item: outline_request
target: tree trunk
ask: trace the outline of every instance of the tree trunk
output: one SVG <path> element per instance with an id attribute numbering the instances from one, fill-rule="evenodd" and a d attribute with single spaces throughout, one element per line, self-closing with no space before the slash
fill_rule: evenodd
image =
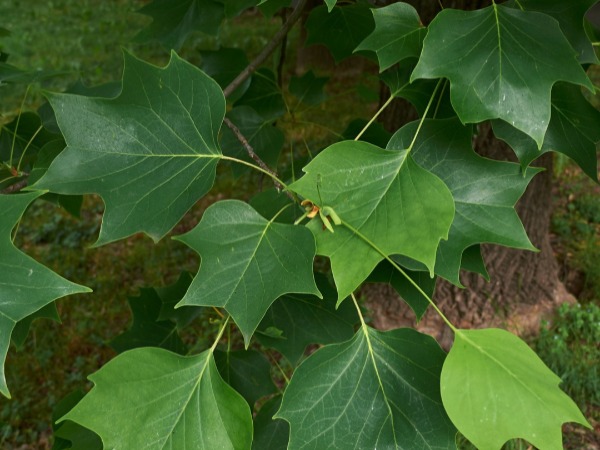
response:
<path id="1" fill-rule="evenodd" d="M 537 253 L 484 244 L 482 251 L 490 276 L 490 283 L 477 274 L 463 273 L 461 280 L 467 289 L 460 289 L 443 280 L 438 283 L 434 299 L 446 316 L 457 326 L 463 328 L 472 328 L 496 326 L 510 329 L 522 335 L 531 335 L 538 330 L 541 317 L 548 315 L 559 303 L 575 300 L 568 293 L 558 278 L 558 266 L 550 242 L 549 230 L 552 208 L 552 154 L 546 154 L 535 162 L 534 166 L 545 167 L 545 171 L 535 176 L 516 207 L 531 241 L 541 251 Z M 387 329 L 403 326 L 414 326 L 416 321 L 413 313 L 389 286 L 368 285 L 363 292 L 373 313 L 373 321 L 378 328 Z M 515 161 L 514 153 L 500 141 L 494 138 L 489 125 L 483 124 L 475 141 L 475 149 L 481 155 L 494 159 Z M 383 125 L 390 131 L 396 131 L 401 125 L 417 118 L 414 109 L 407 102 L 399 100 L 393 102 L 382 116 Z M 451 345 L 452 334 L 437 314 L 430 308 L 416 328 L 435 336 L 445 349 Z M 427 24 L 439 9 L 438 1 L 416 0 L 409 2 L 417 9 L 423 22 Z M 458 0 L 453 2 L 443 1 L 444 7 L 460 7 L 464 9 L 473 9 L 485 6 L 490 2 L 475 0 Z M 386 99 L 386 93 L 382 92 L 382 101 Z"/>

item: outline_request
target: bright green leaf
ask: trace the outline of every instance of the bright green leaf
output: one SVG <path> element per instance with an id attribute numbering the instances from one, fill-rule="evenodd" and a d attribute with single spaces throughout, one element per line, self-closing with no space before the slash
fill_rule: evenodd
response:
<path id="1" fill-rule="evenodd" d="M 457 330 L 452 348 L 445 361 L 441 375 L 441 394 L 446 411 L 459 430 L 480 450 L 500 449 L 507 440 L 514 438 L 524 438 L 540 449 L 549 450 L 562 450 L 561 427 L 564 422 L 576 422 L 589 427 L 588 423 L 572 400 L 558 388 L 561 379 L 549 370 L 525 342 L 505 330 L 495 329 L 477 330 Z"/>
<path id="2" fill-rule="evenodd" d="M 216 350 L 214 354 L 215 362 L 221 376 L 227 383 L 246 399 L 251 408 L 260 397 L 275 393 L 277 389 L 270 375 L 271 366 L 268 360 L 259 352 L 252 350 L 228 351 L 222 351 Z"/>
<path id="3" fill-rule="evenodd" d="M 66 280 L 20 251 L 13 245 L 11 233 L 15 225 L 20 219 L 29 204 L 42 194 L 42 192 L 24 194 L 0 195 L 0 254 L 0 393 L 10 398 L 4 371 L 4 365 L 12 332 L 15 324 L 34 313 L 58 298 L 77 293 L 90 292 L 89 288 L 72 283 Z"/>
<path id="4" fill-rule="evenodd" d="M 445 355 L 433 338 L 411 329 L 398 329 L 384 333 L 363 327 L 350 342 L 323 347 L 313 354 L 296 370 L 284 394 L 282 405 L 276 417 L 286 419 L 290 424 L 291 432 L 289 450 L 309 448 L 316 449 L 348 448 L 361 449 L 454 449 L 455 430 L 445 412 L 441 402 L 439 387 L 439 376 Z"/>
<path id="5" fill-rule="evenodd" d="M 130 349 L 141 347 L 158 347 L 178 353 L 183 354 L 188 350 L 178 334 L 176 324 L 169 320 L 159 320 L 160 311 L 163 303 L 156 290 L 149 288 L 142 288 L 138 297 L 129 297 L 128 302 L 132 312 L 133 320 L 131 325 L 128 330 L 112 339 L 110 343 L 111 347 L 120 353 Z"/>
<path id="6" fill-rule="evenodd" d="M 375 25 L 374 31 L 364 40 L 360 44 L 354 51 L 369 50 L 374 51 L 377 55 L 379 62 L 380 72 L 407 58 L 419 57 L 422 45 L 427 30 L 421 23 L 417 12 L 409 3 L 398 2 L 385 7 L 372 9 Z"/>
<path id="7" fill-rule="evenodd" d="M 313 106 L 321 103 L 327 99 L 323 89 L 329 79 L 328 77 L 316 77 L 312 70 L 310 70 L 300 77 L 292 77 L 289 84 L 289 92 L 296 97 L 300 103 Z"/>
<path id="8" fill-rule="evenodd" d="M 141 42 L 156 40 L 169 49 L 179 50 L 192 31 L 201 31 L 208 34 L 217 35 L 221 21 L 224 16 L 224 7 L 221 2 L 214 0 L 155 0 L 142 8 L 137 12 L 150 16 L 153 20 L 151 24 L 136 35 L 136 41 Z"/>
<path id="9" fill-rule="evenodd" d="M 292 294 L 281 297 L 271 306 L 258 328 L 260 332 L 256 336 L 262 345 L 275 349 L 287 358 L 291 364 L 296 365 L 303 355 L 307 345 L 312 344 L 327 344 L 345 341 L 351 338 L 354 332 L 354 327 L 359 320 L 353 304 L 349 302 L 345 302 L 336 309 L 337 293 L 327 280 L 325 276 L 317 273 L 315 277 L 319 289 L 323 296 L 323 300 L 313 295 L 302 295 Z M 278 329 L 282 333 L 277 336 L 270 336 L 268 330 Z"/>
<path id="10" fill-rule="evenodd" d="M 550 97 L 552 86 L 560 80 L 582 85 L 593 91 L 592 84 L 577 61 L 574 51 L 562 33 L 556 21 L 544 14 L 513 9 L 495 4 L 484 9 L 473 11 L 461 11 L 448 8 L 440 12 L 429 26 L 429 31 L 425 40 L 421 57 L 412 75 L 412 79 L 447 77 L 451 83 L 450 93 L 453 106 L 463 123 L 479 122 L 497 118 L 504 120 L 532 137 L 540 149 L 551 115 Z"/>
<path id="11" fill-rule="evenodd" d="M 600 140 L 600 113 L 586 100 L 577 86 L 560 83 L 554 87 L 552 95 L 552 114 L 547 132 L 540 152 L 533 140 L 529 136 L 513 127 L 507 123 L 499 120 L 493 121 L 493 129 L 496 136 L 509 144 L 517 155 L 524 170 L 536 159 L 546 152 L 553 151 L 562 153 L 574 160 L 590 178 L 597 181 L 597 158 L 596 145 Z"/>
<path id="12" fill-rule="evenodd" d="M 104 200 L 106 208 L 97 246 L 143 231 L 157 241 L 172 228 L 192 205 L 213 186 L 216 166 L 221 154 L 217 144 L 217 136 L 225 111 L 225 100 L 219 85 L 202 72 L 173 53 L 169 64 L 164 68 L 154 67 L 126 53 L 123 80 L 123 90 L 117 98 L 109 99 L 53 94 L 49 97 L 68 146 L 54 161 L 36 187 L 64 194 L 98 193 Z"/>
<path id="13" fill-rule="evenodd" d="M 323 44 L 329 49 L 336 62 L 340 61 L 352 55 L 354 50 L 374 28 L 374 21 L 370 9 L 367 5 L 360 3 L 343 6 L 334 6 L 330 13 L 325 5 L 319 6 L 310 11 L 306 24 L 307 36 L 306 45 Z"/>
<path id="14" fill-rule="evenodd" d="M 253 109 L 249 106 L 237 106 L 227 113 L 227 117 L 234 123 L 248 142 L 256 154 L 270 167 L 276 167 L 285 139 L 283 132 L 278 128 L 273 125 L 272 121 L 266 120 Z M 228 127 L 223 127 L 220 144 L 222 151 L 225 155 L 234 157 L 249 162 L 255 163 L 239 140 Z M 234 176 L 239 176 L 247 172 L 251 168 L 237 163 L 232 165 Z"/>
<path id="15" fill-rule="evenodd" d="M 321 296 L 314 282 L 312 266 L 315 253 L 315 244 L 311 233 L 303 227 L 276 223 L 266 220 L 247 204 L 236 200 L 226 200 L 214 204 L 206 210 L 199 224 L 191 231 L 177 238 L 199 253 L 202 259 L 200 270 L 179 306 L 190 305 L 223 307 L 229 312 L 243 334 L 246 347 L 254 331 L 270 306 L 279 296 L 288 293 L 303 293 Z"/>
<path id="16" fill-rule="evenodd" d="M 462 256 L 465 249 L 478 243 L 493 243 L 506 246 L 531 250 L 535 249 L 530 242 L 519 218 L 514 209 L 514 205 L 523 193 L 530 180 L 539 171 L 531 169 L 525 177 L 517 164 L 491 160 L 478 156 L 472 149 L 470 127 L 465 127 L 456 118 L 440 120 L 425 120 L 413 148 L 413 157 L 418 164 L 438 176 L 450 190 L 454 199 L 456 211 L 448 239 L 440 243 L 436 260 L 435 273 L 460 286 L 459 273 Z M 388 148 L 401 150 L 411 142 L 418 126 L 417 122 L 412 122 L 399 130 L 389 142 Z"/>
<path id="17" fill-rule="evenodd" d="M 88 378 L 95 384 L 92 389 L 62 420 L 71 420 L 97 433 L 102 439 L 105 448 L 124 449 L 191 449 L 204 450 L 249 448 L 252 440 L 252 418 L 247 402 L 220 378 L 210 349 L 192 357 L 185 357 L 161 349 L 149 347 L 132 350 L 119 355 Z"/>
<path id="18" fill-rule="evenodd" d="M 250 85 L 245 93 L 235 104 L 237 106 L 246 105 L 251 107 L 267 121 L 271 121 L 285 114 L 286 110 L 286 106 L 280 88 L 277 83 L 274 72 L 268 69 L 262 68 L 254 72 Z"/>
<path id="19" fill-rule="evenodd" d="M 365 280 L 385 255 L 402 254 L 424 263 L 432 273 L 435 263 L 437 247 L 441 239 L 446 239 L 454 214 L 454 203 L 449 190 L 439 178 L 420 167 L 405 151 L 389 151 L 361 141 L 344 141 L 328 147 L 303 169 L 307 174 L 290 186 L 291 190 L 323 207 L 332 207 L 345 225 L 335 227 L 335 233 L 323 230 L 320 219 L 316 218 L 309 223 L 309 227 L 316 237 L 318 253 L 330 258 L 339 300 L 343 300 Z"/>

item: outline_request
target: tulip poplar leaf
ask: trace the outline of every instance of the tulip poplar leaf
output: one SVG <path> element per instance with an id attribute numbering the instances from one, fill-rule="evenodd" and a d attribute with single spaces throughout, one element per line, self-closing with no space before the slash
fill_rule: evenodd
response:
<path id="1" fill-rule="evenodd" d="M 252 417 L 247 402 L 222 379 L 215 364 L 212 352 L 208 350 L 194 356 L 181 356 L 163 349 L 150 347 L 131 350 L 119 355 L 88 378 L 95 384 L 92 389 L 61 421 L 70 420 L 90 429 L 100 436 L 105 448 L 162 450 L 171 449 L 196 449 L 201 450 L 250 448 L 252 439 Z"/>
<path id="2" fill-rule="evenodd" d="M 235 200 L 226 200 L 214 204 L 207 209 L 198 225 L 191 231 L 177 238 L 200 254 L 202 259 L 200 269 L 183 299 L 177 305 L 208 306 L 223 307 L 229 312 L 243 334 L 246 345 L 268 309 L 277 298 L 287 293 L 301 293 L 322 296 L 315 284 L 312 265 L 315 254 L 315 243 L 312 234 L 303 227 L 278 223 L 265 219 L 246 203 Z"/>
<path id="3" fill-rule="evenodd" d="M 461 11 L 448 8 L 441 11 L 431 23 L 423 45 L 423 51 L 411 79 L 426 78 L 448 78 L 451 84 L 450 93 L 452 104 L 462 122 L 467 123 L 479 122 L 489 119 L 502 119 L 532 137 L 540 149 L 551 115 L 551 88 L 557 81 L 564 81 L 585 86 L 593 93 L 594 87 L 577 60 L 576 54 L 555 20 L 545 14 L 510 8 L 494 4 L 486 8 L 474 11 Z"/>
<path id="4" fill-rule="evenodd" d="M 165 235 L 182 217 L 190 207 L 212 187 L 217 163 L 222 155 L 217 143 L 217 137 L 225 112 L 225 100 L 218 84 L 198 69 L 172 53 L 170 63 L 164 68 L 155 67 L 126 53 L 122 92 L 115 99 L 107 99 L 65 94 L 50 94 L 49 98 L 68 147 L 56 157 L 45 174 L 34 187 L 64 194 L 80 194 L 97 193 L 103 198 L 106 207 L 97 246 L 143 231 L 156 241 Z"/>

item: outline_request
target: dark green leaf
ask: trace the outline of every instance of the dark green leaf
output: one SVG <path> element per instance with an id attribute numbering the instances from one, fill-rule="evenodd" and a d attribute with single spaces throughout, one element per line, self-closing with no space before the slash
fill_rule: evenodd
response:
<path id="1" fill-rule="evenodd" d="M 52 450 L 64 450 L 68 449 L 79 450 L 102 450 L 103 446 L 100 437 L 91 431 L 71 421 L 65 421 L 57 424 L 56 422 L 63 416 L 69 412 L 84 396 L 83 392 L 79 390 L 71 393 L 59 401 L 53 409 L 52 415 L 54 443 Z"/>
<path id="2" fill-rule="evenodd" d="M 252 350 L 231 351 L 229 352 L 216 350 L 214 354 L 215 362 L 221 376 L 227 383 L 246 399 L 252 409 L 256 401 L 261 397 L 275 393 L 277 389 L 271 377 L 270 372 L 271 366 L 264 356 L 259 352 Z"/>
<path id="3" fill-rule="evenodd" d="M 392 134 L 386 130 L 381 122 L 373 122 L 360 137 L 360 141 L 367 142 L 380 147 L 385 147 Z M 342 133 L 342 137 L 349 140 L 354 139 L 361 132 L 368 122 L 366 119 L 354 119 Z"/>
<path id="4" fill-rule="evenodd" d="M 281 404 L 282 397 L 278 395 L 272 398 L 263 405 L 254 420 L 254 439 L 252 445 L 252 450 L 286 450 L 288 445 L 289 437 L 289 425 L 286 421 L 279 419 L 272 419 L 279 408 Z"/>
<path id="5" fill-rule="evenodd" d="M 284 192 L 279 192 L 274 188 L 272 188 L 255 195 L 248 203 L 260 214 L 265 218 L 269 220 L 274 219 L 275 222 L 284 223 L 293 223 L 301 214 L 301 209 L 294 205 L 291 199 Z M 291 206 L 280 212 L 287 205 Z"/>
<path id="6" fill-rule="evenodd" d="M 196 356 L 185 357 L 157 348 L 139 348 L 120 354 L 88 378 L 95 384 L 92 390 L 61 420 L 71 420 L 97 433 L 102 439 L 105 448 L 126 449 L 193 449 L 202 450 L 250 448 L 252 437 L 252 418 L 247 402 L 220 378 L 210 349 Z"/>
<path id="7" fill-rule="evenodd" d="M 232 18 L 237 16 L 247 9 L 256 6 L 259 2 L 259 0 L 220 0 L 220 2 L 224 4 L 225 10 L 225 16 L 228 18 Z"/>
<path id="8" fill-rule="evenodd" d="M 26 318 L 58 298 L 77 293 L 90 292 L 88 288 L 69 282 L 14 247 L 11 234 L 14 226 L 20 219 L 28 205 L 43 193 L 40 192 L 26 194 L 6 195 L 0 195 L 0 254 L 0 393 L 10 398 L 4 371 L 4 365 L 11 336 L 16 323 Z"/>
<path id="9" fill-rule="evenodd" d="M 376 52 L 379 62 L 380 72 L 407 58 L 418 58 L 420 54 L 423 40 L 428 30 L 421 23 L 417 11 L 407 3 L 399 2 L 380 8 L 372 9 L 375 25 L 374 31 L 357 47 L 355 51 L 370 50 Z"/>
<path id="10" fill-rule="evenodd" d="M 309 295 L 286 295 L 278 299 L 270 308 L 258 328 L 260 333 L 256 335 L 261 344 L 275 349 L 285 356 L 291 364 L 296 365 L 303 355 L 307 345 L 312 344 L 327 344 L 340 342 L 350 339 L 353 334 L 355 324 L 359 321 L 356 310 L 351 302 L 345 302 L 336 310 L 337 292 L 329 283 L 324 275 L 317 273 L 315 277 L 319 289 L 323 295 L 323 299 Z M 278 336 L 273 336 L 269 330 L 279 330 Z"/>
<path id="11" fill-rule="evenodd" d="M 409 329 L 399 329 L 384 333 L 363 327 L 350 342 L 323 347 L 313 354 L 296 370 L 284 394 L 282 405 L 276 417 L 289 421 L 291 431 L 289 449 L 310 448 L 319 449 L 346 448 L 365 449 L 453 449 L 456 431 L 447 416 L 441 402 L 439 387 L 439 377 L 445 354 L 431 337 Z"/>
<path id="12" fill-rule="evenodd" d="M 253 109 L 249 106 L 237 106 L 227 113 L 227 117 L 235 124 L 246 139 L 256 154 L 270 167 L 276 167 L 284 143 L 285 137 L 282 131 L 273 125 L 272 121 L 266 120 Z M 255 163 L 239 140 L 235 135 L 228 127 L 224 127 L 222 131 L 220 144 L 222 151 L 225 155 L 234 157 L 249 162 Z M 233 164 L 232 169 L 235 176 L 239 176 L 250 171 L 249 167 L 238 164 Z"/>
<path id="13" fill-rule="evenodd" d="M 62 71 L 34 70 L 23 70 L 5 62 L 0 59 L 0 88 L 5 84 L 29 84 L 51 78 L 68 74 L 70 72 Z"/>
<path id="14" fill-rule="evenodd" d="M 68 94 L 49 97 L 68 146 L 54 161 L 36 187 L 64 194 L 99 193 L 107 204 L 97 246 L 143 231 L 156 240 L 165 235 L 195 202 L 212 187 L 217 163 L 222 156 L 217 144 L 217 136 L 225 111 L 225 100 L 219 86 L 202 72 L 173 53 L 170 62 L 164 69 L 152 66 L 126 53 L 123 80 L 123 92 L 115 99 L 91 98 Z"/>
<path id="15" fill-rule="evenodd" d="M 409 280 L 387 261 L 382 261 L 373 271 L 367 280 L 368 282 L 383 283 L 389 283 L 399 295 L 411 308 L 419 321 L 429 307 L 429 302 Z M 431 298 L 435 289 L 436 279 L 430 277 L 428 273 L 420 271 L 412 271 L 404 269 L 406 273 L 415 284 Z"/>
<path id="16" fill-rule="evenodd" d="M 418 164 L 429 170 L 443 180 L 452 193 L 456 208 L 456 212 L 448 240 L 441 242 L 437 254 L 435 273 L 460 286 L 459 273 L 462 256 L 465 249 L 478 243 L 493 243 L 511 247 L 534 250 L 514 209 L 514 205 L 523 193 L 530 180 L 538 171 L 532 170 L 524 177 L 518 165 L 513 163 L 495 161 L 478 156 L 471 148 L 471 127 L 465 127 L 456 119 L 425 120 L 414 145 L 413 156 Z M 403 149 L 411 142 L 418 126 L 417 122 L 412 122 L 402 128 L 393 136 L 388 145 L 390 149 Z"/>
<path id="17" fill-rule="evenodd" d="M 132 312 L 133 318 L 133 322 L 127 331 L 119 335 L 112 340 L 110 344 L 117 352 L 121 353 L 127 350 L 140 347 L 158 347 L 178 353 L 183 354 L 188 350 L 178 334 L 176 324 L 169 320 L 159 320 L 159 315 L 163 303 L 156 290 L 149 288 L 141 288 L 139 297 L 129 297 L 128 302 Z"/>
<path id="18" fill-rule="evenodd" d="M 291 185 L 290 189 L 321 206 L 333 208 L 344 224 L 335 228 L 335 233 L 324 230 L 320 219 L 315 218 L 308 225 L 316 238 L 318 254 L 329 256 L 340 301 L 350 295 L 368 276 L 385 255 L 402 254 L 421 262 L 432 272 L 435 264 L 436 251 L 441 239 L 446 239 L 454 214 L 454 205 L 450 191 L 439 178 L 417 165 L 406 151 L 399 152 L 385 150 L 367 143 L 356 141 L 344 141 L 328 147 L 303 169 L 307 174 Z"/>
<path id="19" fill-rule="evenodd" d="M 51 302 L 37 311 L 16 323 L 11 336 L 11 340 L 13 344 L 20 351 L 24 345 L 32 324 L 34 320 L 42 318 L 49 319 L 61 324 L 61 322 L 55 302 Z"/>
<path id="20" fill-rule="evenodd" d="M 585 63 L 598 64 L 599 62 L 592 45 L 586 33 L 583 25 L 586 12 L 598 1 L 596 0 L 573 0 L 566 2 L 563 0 L 519 0 L 518 6 L 513 2 L 508 2 L 512 7 L 519 7 L 529 11 L 538 11 L 550 15 L 559 22 L 561 29 L 569 41 L 572 46 L 577 52 L 580 63 L 585 64 Z"/>
<path id="21" fill-rule="evenodd" d="M 258 7 L 266 17 L 271 17 L 282 8 L 289 7 L 293 4 L 292 0 L 261 0 Z"/>
<path id="22" fill-rule="evenodd" d="M 561 425 L 566 422 L 576 422 L 591 428 L 573 401 L 558 388 L 561 379 L 551 372 L 527 344 L 507 331 L 498 329 L 457 330 L 452 348 L 444 364 L 441 376 L 441 393 L 444 406 L 455 425 L 479 449 L 499 449 L 508 440 L 514 438 L 524 438 L 540 449 L 562 450 Z"/>
<path id="23" fill-rule="evenodd" d="M 544 14 L 518 10 L 495 4 L 484 9 L 473 11 L 461 11 L 448 8 L 440 12 L 429 26 L 429 31 L 424 42 L 423 51 L 412 78 L 430 78 L 447 77 L 451 83 L 450 93 L 453 106 L 463 123 L 479 122 L 497 118 L 504 120 L 532 137 L 540 149 L 550 118 L 551 109 L 550 98 L 552 86 L 560 80 L 582 85 L 593 91 L 593 86 L 577 61 L 574 51 L 562 33 L 556 21 Z"/>
<path id="24" fill-rule="evenodd" d="M 277 84 L 274 73 L 270 69 L 261 68 L 253 74 L 251 83 L 244 95 L 236 102 L 236 106 L 246 105 L 252 107 L 266 121 L 271 121 L 285 114 L 287 109 L 282 95 L 281 90 Z"/>
<path id="25" fill-rule="evenodd" d="M 546 152 L 553 151 L 562 153 L 574 160 L 590 178 L 597 181 L 597 158 L 596 145 L 600 140 L 600 112 L 588 103 L 577 86 L 560 83 L 554 87 L 552 95 L 552 114 L 542 147 L 540 152 L 533 140 L 527 135 L 503 121 L 493 121 L 493 129 L 496 136 L 509 144 L 517 155 L 524 170 L 536 159 Z"/>
<path id="26" fill-rule="evenodd" d="M 228 85 L 244 70 L 249 63 L 246 54 L 243 50 L 236 48 L 221 48 L 216 51 L 204 51 L 200 52 L 202 59 L 200 67 L 203 71 L 217 82 L 223 90 Z M 239 99 L 246 91 L 250 85 L 251 78 L 247 78 L 228 98 L 232 101 Z"/>
<path id="27" fill-rule="evenodd" d="M 142 42 L 156 40 L 169 49 L 179 50 L 191 32 L 198 31 L 213 35 L 217 35 L 224 13 L 224 7 L 221 2 L 214 0 L 155 0 L 142 8 L 137 12 L 150 16 L 153 20 L 151 24 L 136 36 L 137 41 Z"/>
<path id="28" fill-rule="evenodd" d="M 375 24 L 370 9 L 367 5 L 360 3 L 342 7 L 336 6 L 329 12 L 325 5 L 314 8 L 310 13 L 306 25 L 307 34 L 306 45 L 323 44 L 329 49 L 334 58 L 338 62 L 352 55 L 354 50 L 374 28 Z"/>
<path id="29" fill-rule="evenodd" d="M 228 200 L 215 203 L 206 210 L 199 224 L 191 231 L 177 238 L 199 253 L 202 259 L 201 268 L 179 305 L 212 306 L 225 308 L 235 321 L 242 333 L 247 347 L 254 331 L 273 302 L 280 296 L 287 293 L 303 293 L 321 296 L 314 282 L 312 267 L 315 251 L 315 244 L 311 233 L 303 227 L 276 223 L 266 220 L 247 204 L 236 200 Z"/>
<path id="30" fill-rule="evenodd" d="M 178 279 L 174 284 L 161 288 L 157 288 L 156 291 L 162 303 L 162 305 L 158 316 L 158 320 L 173 320 L 177 324 L 177 328 L 181 329 L 190 323 L 193 319 L 197 317 L 203 308 L 190 306 L 186 307 L 175 308 L 178 302 L 183 298 L 193 279 L 193 275 L 185 270 L 180 275 Z"/>
<path id="31" fill-rule="evenodd" d="M 296 97 L 300 103 L 313 106 L 321 103 L 327 99 L 323 89 L 329 79 L 328 77 L 316 77 L 312 70 L 310 70 L 300 77 L 292 77 L 289 84 L 289 92 Z"/>

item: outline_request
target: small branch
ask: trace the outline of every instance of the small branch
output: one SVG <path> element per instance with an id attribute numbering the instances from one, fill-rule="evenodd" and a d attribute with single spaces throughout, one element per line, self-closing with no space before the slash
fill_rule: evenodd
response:
<path id="1" fill-rule="evenodd" d="M 293 200 L 295 200 L 291 193 L 287 191 L 285 186 L 279 181 L 278 182 L 277 173 L 268 167 L 262 160 L 254 151 L 252 147 L 236 125 L 230 121 L 226 116 L 223 121 L 230 129 L 234 134 L 239 141 L 243 146 L 249 155 L 258 165 L 263 171 L 270 175 L 274 183 L 276 188 L 280 191 L 285 191 L 288 196 Z"/>
<path id="2" fill-rule="evenodd" d="M 0 191 L 0 194 L 9 194 L 13 193 L 18 192 L 24 188 L 28 185 L 28 177 L 27 177 L 15 183 Z"/>
<path id="3" fill-rule="evenodd" d="M 284 39 L 297 20 L 301 17 L 302 12 L 308 0 L 300 0 L 282 27 L 267 44 L 264 48 L 257 56 L 223 91 L 225 98 L 229 96 L 272 54 L 277 47 Z"/>

